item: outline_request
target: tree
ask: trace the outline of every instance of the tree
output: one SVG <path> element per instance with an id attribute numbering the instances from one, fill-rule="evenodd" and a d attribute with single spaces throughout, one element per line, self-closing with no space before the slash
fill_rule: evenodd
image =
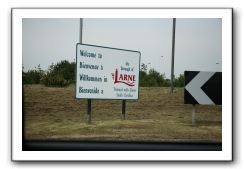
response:
<path id="1" fill-rule="evenodd" d="M 147 65 L 143 63 L 141 65 L 141 71 L 146 72 L 147 72 Z"/>
<path id="2" fill-rule="evenodd" d="M 140 81 L 139 79 L 140 83 L 139 85 L 142 87 L 146 87 L 147 85 L 147 79 L 148 81 L 147 77 L 147 73 L 143 71 L 140 71 Z"/>
<path id="3" fill-rule="evenodd" d="M 41 68 L 40 64 L 39 64 L 37 69 L 36 66 L 34 70 L 29 70 L 26 72 L 24 72 L 24 67 L 22 67 L 22 73 L 23 83 L 26 84 L 38 84 L 40 83 L 42 78 L 44 74 L 44 72 Z"/>
<path id="4" fill-rule="evenodd" d="M 144 63 L 141 65 L 140 76 L 140 86 L 143 87 L 156 87 L 165 86 L 169 86 L 169 84 L 167 80 L 165 78 L 165 74 L 161 74 L 154 69 L 150 69 L 148 73 L 147 72 L 147 67 Z"/>
<path id="5" fill-rule="evenodd" d="M 75 64 L 74 62 L 68 63 L 70 62 L 66 60 L 62 60 L 64 61 L 58 62 L 55 66 L 53 63 L 50 65 L 48 70 L 43 77 L 42 81 L 46 86 L 57 87 L 63 87 L 75 82 Z"/>
<path id="6" fill-rule="evenodd" d="M 173 82 L 175 87 L 184 87 L 184 75 L 182 74 L 180 74 L 178 78 L 175 78 L 174 82 Z"/>
<path id="7" fill-rule="evenodd" d="M 149 72 L 149 76 L 153 83 L 152 82 L 152 86 L 162 86 L 164 82 L 165 77 L 163 76 L 165 75 L 160 74 L 160 73 L 153 69 L 150 69 Z"/>

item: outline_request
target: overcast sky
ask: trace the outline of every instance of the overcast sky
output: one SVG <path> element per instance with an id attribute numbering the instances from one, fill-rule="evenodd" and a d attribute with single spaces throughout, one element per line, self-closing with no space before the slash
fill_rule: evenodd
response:
<path id="1" fill-rule="evenodd" d="M 141 51 L 141 63 L 145 63 L 149 68 L 153 68 L 165 74 L 167 78 L 170 78 L 171 65 L 172 31 L 172 19 L 95 19 L 84 19 L 83 28 L 83 43 L 118 48 Z M 32 69 L 36 67 L 40 64 L 42 69 L 46 70 L 51 63 L 56 63 L 63 60 L 75 61 L 76 45 L 79 41 L 79 19 L 29 19 L 23 19 L 23 65 L 26 70 Z M 175 75 L 178 76 L 186 70 L 211 71 L 222 71 L 222 24 L 221 19 L 216 18 L 204 19 L 176 19 L 175 60 Z"/>

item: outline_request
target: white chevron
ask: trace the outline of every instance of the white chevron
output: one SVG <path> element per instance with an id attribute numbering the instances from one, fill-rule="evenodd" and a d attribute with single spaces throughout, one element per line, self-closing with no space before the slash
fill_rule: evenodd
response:
<path id="1" fill-rule="evenodd" d="M 199 72 L 185 87 L 185 88 L 194 98 L 199 104 L 214 104 L 214 103 L 205 93 L 201 88 L 215 73 L 216 72 Z"/>

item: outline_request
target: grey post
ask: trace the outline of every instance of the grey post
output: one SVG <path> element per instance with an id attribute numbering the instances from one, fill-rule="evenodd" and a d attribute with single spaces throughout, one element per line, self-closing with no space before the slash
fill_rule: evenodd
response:
<path id="1" fill-rule="evenodd" d="M 89 125 L 91 122 L 91 99 L 88 99 L 87 102 L 87 109 L 86 120 Z M 83 18 L 80 18 L 80 27 L 79 42 L 82 43 L 84 42 L 82 40 L 84 39 L 82 38 L 83 36 Z"/>
<path id="2" fill-rule="evenodd" d="M 126 109 L 126 100 L 122 100 L 122 117 L 124 121 L 125 119 L 125 115 L 126 111 L 125 113 Z"/>
<path id="3" fill-rule="evenodd" d="M 194 103 L 193 105 L 192 118 L 192 125 L 195 125 L 196 123 L 196 105 Z"/>
<path id="4" fill-rule="evenodd" d="M 91 99 L 86 100 L 88 101 L 87 104 L 87 119 L 86 119 L 88 124 L 91 124 Z"/>
<path id="5" fill-rule="evenodd" d="M 173 87 L 174 73 L 174 61 L 175 47 L 175 32 L 176 22 L 176 18 L 173 18 L 173 22 L 172 37 L 172 53 L 171 68 L 171 88 L 170 92 L 172 95 L 173 91 Z"/>
<path id="6" fill-rule="evenodd" d="M 82 39 L 83 29 L 83 18 L 80 18 L 80 31 L 79 38 L 79 42 L 82 43 Z"/>

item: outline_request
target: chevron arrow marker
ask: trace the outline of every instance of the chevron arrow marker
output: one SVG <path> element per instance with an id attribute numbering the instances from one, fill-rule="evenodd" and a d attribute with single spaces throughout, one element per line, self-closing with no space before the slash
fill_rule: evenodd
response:
<path id="1" fill-rule="evenodd" d="M 199 104 L 214 104 L 214 103 L 205 93 L 201 88 L 215 73 L 216 72 L 202 72 L 200 71 L 185 87 L 185 88 L 194 98 Z"/>

